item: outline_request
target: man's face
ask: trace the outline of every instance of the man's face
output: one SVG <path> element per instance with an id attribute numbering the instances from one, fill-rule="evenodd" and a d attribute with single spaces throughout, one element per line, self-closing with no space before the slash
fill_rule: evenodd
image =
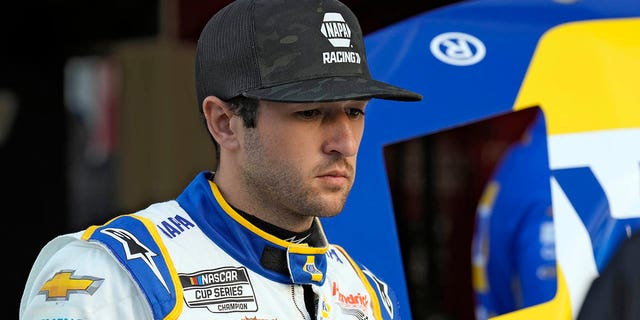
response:
<path id="1" fill-rule="evenodd" d="M 248 192 L 265 208 L 269 208 L 273 211 L 296 215 L 321 216 L 335 216 L 342 210 L 355 178 L 356 157 L 364 129 L 364 111 L 367 101 L 350 101 L 323 103 L 285 103 L 266 101 L 260 101 L 258 112 L 256 127 L 252 129 L 245 129 L 242 142 L 244 153 L 241 157 L 244 168 L 243 179 Z"/>

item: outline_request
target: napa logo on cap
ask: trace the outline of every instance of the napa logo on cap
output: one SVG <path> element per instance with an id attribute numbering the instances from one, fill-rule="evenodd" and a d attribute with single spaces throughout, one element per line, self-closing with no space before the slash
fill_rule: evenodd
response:
<path id="1" fill-rule="evenodd" d="M 351 48 L 351 30 L 341 14 L 334 12 L 327 12 L 324 15 L 322 24 L 320 28 L 321 33 L 324 35 L 334 48 Z M 342 63 L 355 63 L 360 64 L 361 58 L 358 52 L 341 50 L 334 51 L 322 52 L 322 58 L 323 64 Z"/>
<path id="2" fill-rule="evenodd" d="M 324 16 L 323 21 L 321 28 L 322 33 L 331 43 L 335 47 L 349 47 L 351 38 L 351 31 L 348 25 L 340 13 L 331 12 L 327 12 Z"/>

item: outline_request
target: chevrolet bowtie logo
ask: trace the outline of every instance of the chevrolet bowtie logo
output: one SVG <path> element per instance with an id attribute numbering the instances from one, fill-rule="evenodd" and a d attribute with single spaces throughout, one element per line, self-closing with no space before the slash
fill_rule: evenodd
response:
<path id="1" fill-rule="evenodd" d="M 105 279 L 88 276 L 73 276 L 75 270 L 61 270 L 54 275 L 51 279 L 45 282 L 38 293 L 39 294 L 44 294 L 47 301 L 55 301 L 68 300 L 71 293 L 80 293 L 92 295 L 100 286 Z"/>

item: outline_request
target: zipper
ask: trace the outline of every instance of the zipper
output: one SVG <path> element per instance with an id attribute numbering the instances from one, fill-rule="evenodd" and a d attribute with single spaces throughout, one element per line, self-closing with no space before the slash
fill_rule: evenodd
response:
<path id="1" fill-rule="evenodd" d="M 290 291 L 292 300 L 302 319 L 307 320 L 311 320 L 311 316 L 307 314 L 305 305 L 301 308 L 298 303 L 298 299 L 296 299 L 296 286 L 297 285 L 293 284 L 290 286 L 291 290 Z M 302 300 L 304 305 L 304 297 Z"/>

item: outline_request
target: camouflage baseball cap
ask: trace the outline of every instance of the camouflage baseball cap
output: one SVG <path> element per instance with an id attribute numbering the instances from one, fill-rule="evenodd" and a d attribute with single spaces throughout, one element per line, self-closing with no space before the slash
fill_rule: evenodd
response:
<path id="1" fill-rule="evenodd" d="M 240 96 L 258 99 L 285 102 L 313 102 L 373 98 L 407 101 L 418 101 L 422 99 L 422 95 L 383 82 L 372 79 L 368 68 L 361 28 L 356 17 L 350 9 L 338 0 L 236 0 L 219 11 L 208 21 L 199 38 L 196 51 L 196 85 L 199 105 L 210 94 L 225 100 Z"/>

